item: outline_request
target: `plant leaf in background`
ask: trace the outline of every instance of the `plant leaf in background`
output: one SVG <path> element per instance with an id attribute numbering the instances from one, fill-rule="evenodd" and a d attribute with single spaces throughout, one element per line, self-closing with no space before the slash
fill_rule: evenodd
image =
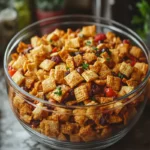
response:
<path id="1" fill-rule="evenodd" d="M 137 10 L 138 8 L 139 15 L 134 15 L 132 20 L 131 22 L 133 25 L 136 32 L 144 39 L 146 39 L 147 36 L 150 32 L 150 3 L 149 5 L 148 1 L 144 0 L 142 0 L 136 4 Z"/>

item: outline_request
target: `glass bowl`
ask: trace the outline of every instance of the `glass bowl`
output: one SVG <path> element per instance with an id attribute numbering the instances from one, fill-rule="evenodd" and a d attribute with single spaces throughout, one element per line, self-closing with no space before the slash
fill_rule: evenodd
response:
<path id="1" fill-rule="evenodd" d="M 8 73 L 8 65 L 11 59 L 10 56 L 12 52 L 14 52 L 19 42 L 21 41 L 29 43 L 32 36 L 36 35 L 41 36 L 52 31 L 57 28 L 65 30 L 68 28 L 70 28 L 74 30 L 82 27 L 88 25 L 95 25 L 98 33 L 111 31 L 115 33 L 122 38 L 129 39 L 133 44 L 139 46 L 144 52 L 148 61 L 149 59 L 149 52 L 147 48 L 141 39 L 138 35 L 128 28 L 114 21 L 102 18 L 98 18 L 93 16 L 77 15 L 67 15 L 69 16 L 64 16 L 49 18 L 43 20 L 32 24 L 28 26 L 15 35 L 8 45 L 5 53 L 4 62 L 4 69 L 7 86 L 7 91 L 11 107 L 16 117 L 21 124 L 29 133 L 36 140 L 53 148 L 63 150 L 68 150 L 70 149 L 75 150 L 77 149 L 82 150 L 86 148 L 90 150 L 99 149 L 105 148 L 113 144 L 119 140 L 127 134 L 129 130 L 133 127 L 140 117 L 143 111 L 147 98 L 146 89 L 150 72 L 148 67 L 148 72 L 140 85 L 134 90 L 122 97 L 115 99 L 113 102 L 104 104 L 84 106 L 68 106 L 55 104 L 41 99 L 31 95 L 14 83 Z M 35 102 L 40 102 L 37 106 Z M 123 120 L 118 121 L 119 117 Z M 111 121 L 108 121 L 108 117 Z"/>

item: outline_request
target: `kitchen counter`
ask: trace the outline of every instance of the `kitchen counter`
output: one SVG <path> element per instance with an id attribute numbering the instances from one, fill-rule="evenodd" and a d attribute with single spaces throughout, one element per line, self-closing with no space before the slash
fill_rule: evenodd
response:
<path id="1" fill-rule="evenodd" d="M 53 150 L 33 140 L 31 136 L 25 131 L 14 116 L 12 111 L 11 110 L 8 102 L 8 98 L 6 92 L 6 88 L 4 80 L 4 75 L 2 69 L 0 71 L 0 149 L 3 150 Z M 106 149 L 109 150 L 150 150 L 150 106 L 146 106 L 146 109 L 145 109 L 143 114 L 138 122 L 134 128 L 121 140 L 117 143 Z"/>

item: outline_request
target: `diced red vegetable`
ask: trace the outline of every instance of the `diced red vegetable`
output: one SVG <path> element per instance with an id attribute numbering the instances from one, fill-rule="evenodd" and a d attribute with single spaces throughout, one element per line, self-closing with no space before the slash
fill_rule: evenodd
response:
<path id="1" fill-rule="evenodd" d="M 133 56 L 129 56 L 129 57 L 131 61 L 130 63 L 132 67 L 134 66 L 137 61 L 135 57 Z"/>
<path id="2" fill-rule="evenodd" d="M 123 42 L 123 44 L 130 44 L 130 40 L 128 39 L 124 39 Z"/>
<path id="3" fill-rule="evenodd" d="M 10 66 L 8 68 L 8 72 L 11 77 L 15 74 L 16 70 Z"/>
<path id="4" fill-rule="evenodd" d="M 112 88 L 105 88 L 105 93 L 107 97 L 116 97 L 117 96 L 115 92 Z"/>
<path id="5" fill-rule="evenodd" d="M 57 52 L 58 48 L 57 50 L 57 47 L 56 47 L 52 49 L 52 52 Z"/>
<path id="6" fill-rule="evenodd" d="M 100 33 L 96 35 L 94 39 L 95 42 L 102 41 L 104 41 L 106 39 L 106 35 L 104 33 Z"/>

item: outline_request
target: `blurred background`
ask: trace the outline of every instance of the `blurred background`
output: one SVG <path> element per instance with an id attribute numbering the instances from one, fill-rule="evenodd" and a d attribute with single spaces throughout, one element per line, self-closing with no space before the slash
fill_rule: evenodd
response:
<path id="1" fill-rule="evenodd" d="M 77 0 L 73 1 L 69 0 L 0 0 L 0 56 L 1 60 L 2 60 L 5 49 L 9 41 L 14 34 L 26 26 L 36 21 L 44 18 L 58 15 L 71 14 L 85 14 L 105 17 L 106 18 L 115 20 L 127 26 L 132 29 L 140 35 L 150 48 L 150 0 Z"/>

